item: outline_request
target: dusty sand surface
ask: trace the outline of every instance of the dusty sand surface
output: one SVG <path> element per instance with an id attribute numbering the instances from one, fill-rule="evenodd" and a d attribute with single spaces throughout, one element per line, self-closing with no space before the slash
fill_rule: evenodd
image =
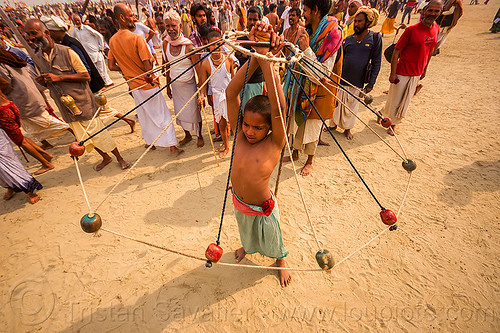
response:
<path id="1" fill-rule="evenodd" d="M 35 205 L 29 205 L 21 194 L 0 203 L 0 331 L 44 332 L 279 331 L 424 331 L 487 332 L 499 331 L 499 275 L 500 155 L 499 151 L 500 37 L 487 32 L 500 2 L 496 0 L 487 5 L 465 6 L 465 14 L 438 56 L 433 58 L 422 91 L 413 99 L 407 117 L 398 130 L 409 155 L 418 162 L 397 231 L 388 232 L 330 272 L 294 272 L 292 285 L 284 289 L 279 286 L 276 274 L 270 271 L 216 266 L 208 270 L 202 262 L 189 259 L 106 233 L 96 238 L 82 231 L 78 222 L 87 210 L 72 160 L 67 153 L 70 136 L 57 140 L 53 151 L 56 169 L 36 178 L 45 186 L 39 193 L 42 199 Z M 197 149 L 194 141 L 185 146 L 185 154 L 173 158 L 166 149 L 152 150 L 99 210 L 106 228 L 200 257 L 216 236 L 229 163 L 228 157 L 217 168 L 207 139 L 205 148 Z M 331 147 L 319 147 L 312 176 L 300 179 L 321 244 L 332 252 L 338 262 L 383 230 L 378 208 L 330 138 Z M 335 134 L 382 203 L 395 211 L 402 198 L 408 177 L 396 155 L 358 121 L 350 143 L 339 132 Z M 284 166 L 278 199 L 282 217 L 282 229 L 291 267 L 316 268 L 314 255 L 317 250 L 301 204 L 290 164 Z M 80 158 L 81 170 L 92 205 L 96 205 L 123 175 L 116 161 L 98 173 L 91 168 L 100 161 L 95 151 Z M 124 157 L 132 163 L 144 150 L 139 132 L 130 135 L 128 126 L 121 122 L 111 130 Z M 232 207 L 229 202 L 221 238 L 224 262 L 233 262 L 233 251 L 241 245 Z M 385 103 L 389 64 L 385 61 L 374 91 L 376 109 Z M 388 137 L 369 111 L 362 109 L 359 115 L 384 137 Z M 131 109 L 134 101 L 127 95 L 111 104 L 122 112 Z M 243 264 L 272 265 L 273 261 L 258 255 L 249 255 Z M 32 172 L 38 167 L 31 157 L 27 167 Z M 383 45 L 391 43 L 393 36 L 386 36 Z M 122 80 L 115 72 L 111 74 L 116 83 Z M 109 97 L 125 91 L 117 88 Z M 177 138 L 183 135 L 177 125 Z"/>

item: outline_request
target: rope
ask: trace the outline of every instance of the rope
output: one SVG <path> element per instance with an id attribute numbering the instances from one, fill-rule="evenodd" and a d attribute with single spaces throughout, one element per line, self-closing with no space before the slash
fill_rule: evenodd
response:
<path id="1" fill-rule="evenodd" d="M 214 155 L 215 160 L 218 167 L 220 166 L 218 160 L 214 145 L 212 137 L 210 131 L 209 123 L 208 122 L 205 111 L 204 106 L 201 106 L 201 110 L 208 130 L 208 134 L 212 148 Z"/>
<path id="2" fill-rule="evenodd" d="M 118 95 L 114 97 L 107 100 L 107 104 L 108 103 L 125 95 L 127 95 L 134 91 L 135 91 L 144 87 L 151 83 L 146 83 L 142 85 L 133 89 L 129 90 Z"/>
<path id="3" fill-rule="evenodd" d="M 233 144 L 230 161 L 227 180 L 225 189 L 224 198 L 222 209 L 221 216 L 218 233 L 216 243 L 218 245 L 220 245 L 220 239 L 225 210 L 227 200 L 227 196 L 229 188 L 230 179 L 231 175 L 234 156 L 235 146 L 236 148 L 236 142 L 239 126 L 241 120 L 243 108 L 243 103 L 240 103 L 240 108 L 239 106 L 237 121 L 234 135 Z M 246 63 L 247 65 L 245 74 L 244 83 L 242 89 L 242 96 L 244 96 L 246 86 L 247 82 L 249 69 L 251 60 L 251 56 L 250 55 Z"/>
<path id="4" fill-rule="evenodd" d="M 81 146 L 87 141 L 91 139 L 116 123 L 120 120 L 124 118 L 132 112 L 134 111 L 162 92 L 162 91 L 174 82 L 180 77 L 196 66 L 196 65 L 202 61 L 212 53 L 216 51 L 216 50 L 225 44 L 222 43 L 211 51 L 207 53 L 204 57 L 200 57 L 200 59 L 190 66 L 175 78 L 168 83 L 153 94 L 137 105 L 129 111 L 123 115 L 107 125 L 106 125 L 100 130 L 90 136 L 86 139 L 80 142 Z"/>
<path id="5" fill-rule="evenodd" d="M 308 208 L 302 191 L 299 180 L 296 170 L 295 164 L 292 157 L 292 151 L 287 137 L 286 140 L 286 145 L 290 158 L 291 163 L 294 171 L 294 174 L 297 185 L 301 199 L 306 215 L 308 221 L 319 250 L 323 250 L 319 241 L 314 227 L 312 221 L 310 217 Z M 273 68 L 272 79 L 274 91 L 276 95 L 281 122 L 283 130 L 286 136 L 287 131 L 284 118 L 282 114 L 282 111 L 277 90 L 276 82 L 274 74 L 274 70 Z"/>
<path id="6" fill-rule="evenodd" d="M 210 79 L 221 66 L 225 63 L 225 59 L 233 54 L 230 53 L 211 75 L 207 79 L 197 90 L 176 115 L 173 116 L 170 122 L 161 132 L 156 138 L 136 161 L 127 171 L 117 183 L 113 187 L 107 194 L 104 198 L 98 205 L 95 210 L 96 212 L 100 207 L 117 187 L 120 183 L 121 184 L 134 168 L 150 150 L 159 139 L 172 124 L 175 120 L 184 110 L 187 107 L 194 97 L 198 95 L 198 94 L 209 81 Z"/>
<path id="7" fill-rule="evenodd" d="M 304 58 L 304 63 L 310 67 L 311 67 L 317 72 L 324 75 L 329 80 L 340 88 L 345 91 L 358 101 L 374 114 L 378 117 L 377 118 L 383 119 L 383 118 L 380 114 L 375 111 L 367 104 L 357 96 L 353 94 L 340 84 L 332 79 L 331 78 L 330 76 L 326 74 L 320 69 L 312 62 L 308 61 L 308 58 L 307 60 L 305 55 Z M 329 72 L 338 76 L 338 74 L 334 73 L 333 72 L 333 71 L 328 70 Z"/>
<path id="8" fill-rule="evenodd" d="M 378 234 L 366 243 L 338 262 L 332 267 L 334 268 L 347 260 L 355 254 L 360 251 L 366 247 L 375 240 L 388 230 L 390 230 L 390 227 L 383 229 L 379 234 Z M 404 195 L 397 212 L 395 217 L 399 217 L 399 215 L 405 202 L 407 195 L 409 191 L 411 179 L 411 172 L 408 179 L 408 181 Z"/>
<path id="9" fill-rule="evenodd" d="M 204 51 L 206 47 L 210 46 L 217 43 L 222 42 L 219 40 L 217 40 L 201 47 L 196 48 L 191 51 L 183 56 L 173 61 L 169 62 L 167 62 L 159 66 L 155 67 L 150 70 L 125 81 L 119 84 L 106 89 L 105 92 L 107 93 L 112 90 L 135 79 L 142 77 L 148 74 L 151 74 L 160 70 L 167 66 L 176 64 L 177 63 L 201 51 Z"/>
<path id="10" fill-rule="evenodd" d="M 85 199 L 89 210 L 89 215 L 92 215 L 93 213 L 89 200 L 87 195 L 83 181 L 81 175 L 78 163 L 78 159 L 79 158 L 71 156 L 74 161 L 76 169 L 80 184 L 81 185 L 84 196 Z"/>
<path id="11" fill-rule="evenodd" d="M 361 122 L 384 143 L 396 154 L 404 161 L 407 161 L 408 158 L 403 157 L 400 153 L 395 150 L 388 142 L 362 119 L 354 112 L 341 100 L 337 98 L 336 97 L 336 101 L 340 102 L 343 106 Z M 320 81 L 319 80 L 320 85 L 328 92 L 333 96 L 335 97 L 335 94 L 327 87 Z M 298 63 L 301 68 L 307 73 L 310 75 L 313 75 L 309 70 L 302 66 L 302 64 Z M 289 70 L 291 70 L 296 73 L 302 74 L 292 69 Z"/>
<path id="12" fill-rule="evenodd" d="M 306 55 L 304 59 L 307 66 L 311 67 L 309 68 L 314 67 L 314 69 L 327 77 L 328 77 L 328 79 L 346 92 L 348 93 L 362 104 L 378 117 L 379 119 L 383 119 L 383 117 L 377 112 L 376 112 L 363 101 L 349 91 L 341 85 L 332 79 L 319 69 L 317 67 L 315 64 L 308 61 L 307 57 Z M 400 141 L 397 135 L 391 126 L 391 130 L 395 137 L 399 146 L 401 149 L 405 157 L 404 161 L 408 161 L 408 157 L 405 150 Z M 338 74 L 334 73 L 334 72 L 329 70 L 329 72 L 339 77 Z M 349 82 L 343 79 L 342 80 L 344 81 L 348 83 L 350 83 Z M 378 134 L 376 135 L 383 140 Z M 400 157 L 402 156 L 397 153 Z M 388 145 L 388 146 L 392 148 L 392 147 Z M 393 151 L 395 151 L 394 148 Z"/>
<path id="13" fill-rule="evenodd" d="M 250 57 L 254 56 L 255 58 L 271 62 L 278 63 L 283 63 L 285 64 L 298 62 L 304 55 L 302 51 L 294 45 L 288 42 L 285 42 L 285 45 L 294 52 L 294 56 L 283 58 L 275 57 L 270 51 L 265 55 L 257 53 L 254 53 L 250 50 L 243 47 L 239 45 L 235 42 L 228 39 L 230 37 L 236 36 L 233 32 L 228 32 L 224 40 L 226 44 L 235 50 Z M 243 36 L 248 35 L 248 33 L 239 33 L 238 36 Z"/>
<path id="14" fill-rule="evenodd" d="M 194 259 L 202 261 L 206 261 L 206 259 L 192 255 L 181 252 L 167 248 L 163 246 L 157 245 L 132 237 L 116 232 L 106 228 L 101 227 L 100 230 L 105 231 L 107 232 L 115 235 L 121 237 L 152 247 L 167 251 L 175 254 Z"/>
<path id="15" fill-rule="evenodd" d="M 301 90 L 308 100 L 310 104 L 320 119 L 330 135 L 333 139 L 351 166 L 362 182 L 372 197 L 383 211 L 385 209 L 378 200 L 365 181 L 352 162 L 342 147 L 329 128 L 321 115 L 318 111 L 303 87 L 293 72 L 291 72 L 294 79 L 297 83 Z"/>

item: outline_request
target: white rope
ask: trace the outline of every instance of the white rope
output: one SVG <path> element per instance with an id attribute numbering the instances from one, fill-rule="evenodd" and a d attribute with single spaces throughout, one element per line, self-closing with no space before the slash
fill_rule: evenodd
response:
<path id="1" fill-rule="evenodd" d="M 135 79 L 142 77 L 164 67 L 168 66 L 173 62 L 177 60 L 177 59 L 170 62 L 165 63 L 156 67 L 154 67 L 150 70 L 146 72 L 144 72 L 117 85 L 115 85 L 103 91 L 107 93 L 112 90 Z M 216 41 L 209 43 L 206 45 L 194 49 L 185 55 L 192 55 L 193 55 L 201 51 L 204 51 L 206 47 L 222 42 L 220 40 L 216 40 Z M 189 58 L 189 56 L 188 57 L 185 58 Z"/>
<path id="2" fill-rule="evenodd" d="M 293 44 L 288 42 L 284 43 L 293 50 L 294 56 L 287 58 L 275 57 L 270 51 L 265 55 L 254 52 L 239 45 L 236 41 L 226 38 L 225 37 L 224 41 L 228 46 L 237 51 L 248 56 L 253 57 L 271 62 L 278 63 L 294 63 L 299 61 L 304 55 L 302 51 Z M 238 32 L 238 35 L 234 32 L 228 32 L 224 35 L 231 38 L 242 36 L 246 36 L 249 34 L 245 32 Z"/>
<path id="3" fill-rule="evenodd" d="M 342 100 L 338 99 L 334 93 L 329 89 L 320 81 L 319 80 L 320 85 L 328 92 L 333 96 L 335 97 L 336 101 L 340 102 L 348 111 L 352 114 L 371 131 L 384 143 L 396 154 L 404 161 L 408 159 L 404 157 L 398 152 L 381 136 L 371 127 L 362 119 L 345 104 Z M 313 75 L 311 71 L 304 67 L 303 66 L 302 64 L 298 63 L 301 68 L 309 75 Z M 293 70 L 292 71 L 296 72 L 298 71 Z M 299 72 L 298 72 L 299 74 L 304 74 Z"/>
<path id="4" fill-rule="evenodd" d="M 86 134 L 90 136 L 91 134 L 88 133 L 88 131 L 91 125 L 95 118 L 99 115 L 101 109 L 100 105 L 97 110 L 92 117 L 84 131 L 84 132 L 81 137 L 79 141 L 78 139 L 78 142 L 81 142 Z"/>
<path id="5" fill-rule="evenodd" d="M 189 106 L 190 103 L 198 94 L 209 81 L 213 75 L 217 72 L 222 65 L 225 64 L 225 60 L 232 55 L 234 51 L 232 51 L 211 74 L 207 79 L 197 90 L 176 115 L 173 116 L 170 122 L 161 132 L 157 137 L 127 171 L 122 177 L 113 187 L 107 194 L 104 198 L 97 206 L 95 209 L 96 212 L 100 207 L 107 199 L 111 194 L 118 186 L 118 185 L 122 183 L 135 167 L 150 150 L 165 132 L 173 123 L 179 115 L 183 112 L 185 108 Z"/>
<path id="6" fill-rule="evenodd" d="M 208 133 L 210 141 L 214 155 L 215 160 L 218 167 L 220 166 L 218 160 L 214 145 L 214 143 L 210 132 L 210 128 L 209 125 L 205 111 L 203 104 L 201 107 L 201 111 L 203 115 L 208 131 Z"/>
<path id="7" fill-rule="evenodd" d="M 378 234 L 370 240 L 360 247 L 344 258 L 335 264 L 333 267 L 334 268 L 347 260 L 355 254 L 357 253 L 369 245 L 375 240 L 392 227 L 388 227 L 383 230 Z M 410 173 L 407 184 L 406 189 L 396 215 L 397 219 L 398 218 L 406 199 L 410 187 L 411 177 L 412 174 Z"/>
<path id="8" fill-rule="evenodd" d="M 297 184 L 302 203 L 303 203 L 304 209 L 309 223 L 319 250 L 323 250 L 323 249 L 318 239 L 314 226 L 312 222 L 306 202 L 301 188 L 294 161 L 293 162 L 292 151 L 289 142 L 284 118 L 282 113 L 282 109 L 277 91 L 274 68 L 272 68 L 272 79 L 274 91 L 276 95 L 281 122 L 282 127 L 284 132 L 286 144 L 290 159 L 294 172 L 295 179 Z M 289 121 L 293 121 L 290 118 Z"/>
<path id="9" fill-rule="evenodd" d="M 89 200 L 87 195 L 83 181 L 81 175 L 77 159 L 79 159 L 76 157 L 72 157 L 72 158 L 74 161 L 77 172 L 78 177 L 81 185 L 84 196 L 85 199 L 89 210 L 89 215 L 92 215 L 93 213 Z"/>

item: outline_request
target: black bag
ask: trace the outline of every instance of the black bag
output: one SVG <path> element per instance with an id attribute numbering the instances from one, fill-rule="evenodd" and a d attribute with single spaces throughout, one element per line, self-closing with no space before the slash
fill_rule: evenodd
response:
<path id="1" fill-rule="evenodd" d="M 451 26 L 453 22 L 454 14 L 449 14 L 451 15 L 444 15 L 446 16 L 441 15 L 436 19 L 436 23 L 441 27 L 439 28 L 447 27 Z"/>
<path id="2" fill-rule="evenodd" d="M 393 55 L 396 44 L 395 40 L 399 32 L 399 29 L 401 28 L 398 28 L 394 37 L 392 44 L 384 50 L 384 56 L 389 63 L 391 62 L 392 56 Z"/>
<path id="3" fill-rule="evenodd" d="M 364 82 L 364 83 L 368 83 L 370 82 L 372 67 L 372 60 L 374 56 L 375 49 L 378 44 L 379 39 L 380 37 L 380 33 L 376 32 L 378 33 L 373 33 L 373 43 L 372 48 L 370 54 L 370 59 L 365 71 Z"/>

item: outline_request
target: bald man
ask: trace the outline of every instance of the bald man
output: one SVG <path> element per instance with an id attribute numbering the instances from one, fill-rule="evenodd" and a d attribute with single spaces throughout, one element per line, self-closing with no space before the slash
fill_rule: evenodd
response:
<path id="1" fill-rule="evenodd" d="M 24 28 L 28 41 L 36 51 L 35 55 L 48 71 L 41 74 L 36 80 L 39 84 L 48 87 L 51 96 L 57 105 L 65 122 L 70 126 L 76 137 L 80 141 L 97 132 L 103 129 L 104 125 L 99 117 L 91 121 L 98 108 L 88 83 L 90 76 L 79 56 L 71 48 L 58 44 L 53 41 L 47 28 L 40 20 L 32 19 L 26 22 Z M 123 170 L 130 165 L 122 158 L 114 141 L 108 131 L 103 131 L 85 143 L 86 150 L 90 152 L 95 148 L 104 160 L 95 167 L 95 171 L 99 171 L 112 161 L 108 151 L 114 154 Z M 65 105 L 60 98 L 66 95 L 71 96 L 80 112 L 76 112 Z"/>
<path id="2" fill-rule="evenodd" d="M 137 114 L 141 128 L 141 134 L 146 143 L 149 147 L 166 127 L 166 131 L 156 141 L 155 146 L 164 147 L 169 147 L 171 153 L 180 153 L 183 151 L 176 147 L 177 142 L 175 131 L 170 113 L 163 96 L 159 91 L 159 80 L 155 74 L 153 74 L 153 82 L 147 83 L 144 75 L 153 69 L 154 60 L 149 48 L 144 39 L 140 36 L 131 32 L 131 28 L 135 27 L 134 20 L 134 15 L 130 9 L 125 4 L 119 3 L 114 8 L 114 13 L 116 21 L 119 25 L 120 29 L 116 34 L 112 36 L 109 43 L 108 64 L 110 70 L 121 71 L 127 80 L 134 79 L 129 82 L 130 89 L 137 89 L 131 92 L 136 106 L 148 99 L 146 103 L 137 108 Z"/>

